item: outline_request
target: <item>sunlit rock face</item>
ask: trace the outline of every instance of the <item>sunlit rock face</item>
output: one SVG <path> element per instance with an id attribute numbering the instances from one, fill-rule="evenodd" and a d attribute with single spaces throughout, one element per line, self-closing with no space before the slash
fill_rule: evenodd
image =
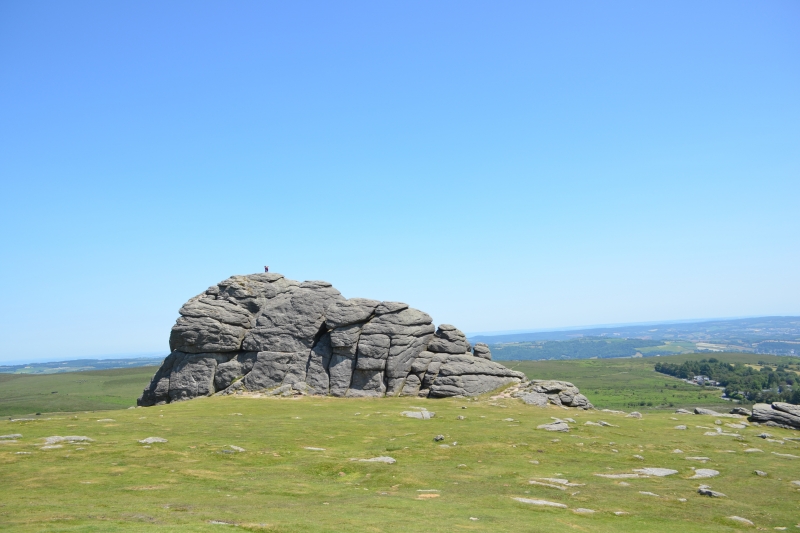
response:
<path id="1" fill-rule="evenodd" d="M 417 396 L 430 397 L 473 396 L 525 380 L 525 375 L 491 361 L 491 352 L 486 344 L 478 344 L 473 351 L 463 332 L 451 325 L 443 324 L 436 328 L 429 315 L 399 302 L 383 302 L 361 298 L 346 299 L 329 283 L 322 281 L 296 282 L 278 274 L 264 273 L 228 278 L 185 303 L 170 336 L 170 353 L 137 402 L 141 407 L 218 394 L 230 394 L 239 391 L 289 395 L 308 394 L 348 397 Z"/>

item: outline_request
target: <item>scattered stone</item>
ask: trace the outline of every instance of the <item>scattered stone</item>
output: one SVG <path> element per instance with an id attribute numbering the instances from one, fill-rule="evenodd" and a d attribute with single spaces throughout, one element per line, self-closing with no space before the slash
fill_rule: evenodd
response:
<path id="1" fill-rule="evenodd" d="M 613 513 L 613 514 L 617 516 L 621 516 L 629 514 L 629 513 L 622 511 L 617 511 Z"/>
<path id="2" fill-rule="evenodd" d="M 677 501 L 682 502 L 684 502 L 689 501 L 685 498 L 678 498 Z"/>
<path id="3" fill-rule="evenodd" d="M 104 419 L 98 419 L 97 422 L 107 423 L 110 422 L 115 422 L 115 420 L 113 419 L 108 418 Z"/>
<path id="4" fill-rule="evenodd" d="M 709 488 L 705 486 L 702 486 L 696 491 L 701 495 L 717 498 L 724 498 L 728 496 L 720 492 L 714 491 Z"/>
<path id="5" fill-rule="evenodd" d="M 675 411 L 676 414 L 692 414 L 691 412 L 685 409 L 680 408 Z"/>
<path id="6" fill-rule="evenodd" d="M 672 453 L 680 454 L 685 452 L 681 451 L 683 450 L 678 449 L 674 449 Z"/>
<path id="7" fill-rule="evenodd" d="M 537 499 L 532 499 L 516 497 L 512 499 L 521 503 L 540 506 L 546 506 L 566 509 L 567 505 L 564 504 Z"/>
<path id="8" fill-rule="evenodd" d="M 45 444 L 48 445 L 56 444 L 62 442 L 74 443 L 79 442 L 94 442 L 94 440 L 88 437 L 84 436 L 52 436 L 45 438 Z"/>
<path id="9" fill-rule="evenodd" d="M 744 453 L 763 453 L 762 450 L 755 448 L 749 448 L 744 450 Z"/>
<path id="10" fill-rule="evenodd" d="M 633 455 L 634 458 L 640 460 L 644 460 L 644 457 L 640 455 L 636 454 L 637 455 Z"/>
<path id="11" fill-rule="evenodd" d="M 594 474 L 595 476 L 612 479 L 619 479 L 636 478 L 643 477 L 638 474 L 634 473 L 623 473 L 621 474 Z"/>
<path id="12" fill-rule="evenodd" d="M 690 457 L 688 456 L 684 458 L 687 460 L 694 460 L 704 462 L 711 460 L 707 457 L 699 456 L 692 456 Z"/>
<path id="13" fill-rule="evenodd" d="M 326 451 L 326 449 L 325 448 L 313 447 L 304 447 L 305 450 L 314 451 Z"/>
<path id="14" fill-rule="evenodd" d="M 441 434 L 434 437 L 434 441 L 439 442 L 439 441 L 443 441 L 445 439 L 444 435 L 441 435 Z"/>
<path id="15" fill-rule="evenodd" d="M 595 511 L 587 508 L 577 508 L 572 511 L 579 514 L 591 514 L 595 513 Z"/>
<path id="16" fill-rule="evenodd" d="M 679 471 L 665 468 L 642 468 L 640 469 L 634 469 L 633 471 L 640 474 L 650 476 L 663 477 L 679 473 L 677 472 Z"/>
<path id="17" fill-rule="evenodd" d="M 238 446 L 232 445 L 228 445 L 232 450 L 236 452 L 241 453 L 247 451 L 243 448 Z"/>
<path id="18" fill-rule="evenodd" d="M 480 519 L 476 517 L 469 517 L 469 520 L 473 521 L 477 521 Z"/>
<path id="19" fill-rule="evenodd" d="M 425 410 L 421 411 L 404 411 L 400 414 L 405 417 L 425 420 L 429 420 L 435 416 L 435 412 L 432 412 Z"/>
<path id="20" fill-rule="evenodd" d="M 164 443 L 168 442 L 168 440 L 160 437 L 150 437 L 137 441 L 142 444 Z"/>
<path id="21" fill-rule="evenodd" d="M 15 452 L 16 455 L 31 455 L 31 452 Z"/>
<path id="22" fill-rule="evenodd" d="M 375 458 L 365 459 L 360 459 L 354 458 L 350 459 L 351 461 L 366 462 L 382 463 L 389 464 L 396 464 L 396 459 L 386 456 L 380 456 Z"/>
<path id="23" fill-rule="evenodd" d="M 782 457 L 794 459 L 799 458 L 798 456 L 790 454 L 780 453 L 776 452 L 772 452 L 772 454 L 777 456 Z"/>
<path id="24" fill-rule="evenodd" d="M 42 450 L 47 450 L 63 448 L 63 446 L 61 445 L 46 445 L 39 448 Z"/>
<path id="25" fill-rule="evenodd" d="M 744 429 L 749 426 L 748 425 L 743 423 L 725 423 L 724 425 L 731 428 L 736 429 Z"/>
<path id="26" fill-rule="evenodd" d="M 0 440 L 15 440 L 23 437 L 23 435 L 21 434 L 15 433 L 17 434 L 0 435 Z"/>
<path id="27" fill-rule="evenodd" d="M 622 481 L 617 484 L 620 486 L 627 487 L 631 486 L 631 484 L 623 481 Z"/>
<path id="28" fill-rule="evenodd" d="M 660 496 L 656 494 L 648 491 L 639 491 L 639 494 L 651 496 L 658 497 Z"/>
<path id="29" fill-rule="evenodd" d="M 771 434 L 764 432 L 756 436 L 764 439 L 772 438 L 773 437 Z"/>
<path id="30" fill-rule="evenodd" d="M 678 425 L 674 427 L 674 429 L 679 430 L 686 430 L 687 428 L 687 426 L 685 425 Z"/>
<path id="31" fill-rule="evenodd" d="M 546 483 L 535 480 L 529 480 L 529 484 L 534 485 L 547 487 L 556 489 L 564 491 L 567 488 L 564 486 L 558 485 L 550 483 Z"/>
<path id="32" fill-rule="evenodd" d="M 751 521 L 742 517 L 736 516 L 728 516 L 730 517 L 726 517 L 731 520 L 745 525 L 754 526 L 754 523 Z"/>
<path id="33" fill-rule="evenodd" d="M 547 431 L 569 432 L 570 428 L 568 424 L 564 422 L 558 421 L 560 422 L 555 422 L 547 424 L 544 424 L 537 426 L 537 429 L 543 429 Z"/>
<path id="34" fill-rule="evenodd" d="M 768 474 L 766 472 L 758 470 L 754 470 L 754 472 L 757 476 L 764 477 L 768 476 Z"/>
<path id="35" fill-rule="evenodd" d="M 634 411 L 625 416 L 627 417 L 630 418 L 642 419 L 642 414 L 638 412 Z"/>
<path id="36" fill-rule="evenodd" d="M 794 480 L 796 481 L 794 481 L 789 482 L 793 485 L 800 487 L 800 481 Z"/>
<path id="37" fill-rule="evenodd" d="M 462 420 L 466 419 L 466 417 L 462 415 L 459 415 L 455 418 L 458 420 Z"/>
<path id="38" fill-rule="evenodd" d="M 694 475 L 688 479 L 693 479 L 710 478 L 715 477 L 719 475 L 719 471 L 711 469 L 696 469 Z"/>
<path id="39" fill-rule="evenodd" d="M 748 417 L 752 415 L 752 411 L 742 407 L 736 407 L 732 409 L 731 408 L 730 414 L 734 414 L 739 415 L 746 416 Z"/>
<path id="40" fill-rule="evenodd" d="M 512 418 L 505 418 L 507 419 L 503 419 L 502 421 L 507 422 L 514 422 L 516 421 Z"/>
<path id="41" fill-rule="evenodd" d="M 553 483 L 561 484 L 561 485 L 573 487 L 581 486 L 585 486 L 585 484 L 579 483 L 570 483 L 567 479 L 561 478 L 536 478 L 543 481 L 547 481 Z"/>
<path id="42" fill-rule="evenodd" d="M 695 408 L 694 410 L 694 414 L 701 415 L 705 415 L 718 416 L 722 414 L 716 411 L 711 409 L 699 408 Z"/>

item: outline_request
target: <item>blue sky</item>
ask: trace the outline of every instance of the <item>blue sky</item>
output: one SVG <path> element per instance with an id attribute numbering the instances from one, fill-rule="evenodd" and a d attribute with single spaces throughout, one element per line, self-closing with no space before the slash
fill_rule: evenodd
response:
<path id="1" fill-rule="evenodd" d="M 260 271 L 264 264 L 292 279 L 325 279 L 346 295 L 405 301 L 469 332 L 716 317 L 800 314 L 800 5 L 796 2 L 34 2 L 0 1 L 0 278 L 5 282 L 0 307 L 0 361 L 166 352 L 169 330 L 183 301 L 230 275 Z"/>

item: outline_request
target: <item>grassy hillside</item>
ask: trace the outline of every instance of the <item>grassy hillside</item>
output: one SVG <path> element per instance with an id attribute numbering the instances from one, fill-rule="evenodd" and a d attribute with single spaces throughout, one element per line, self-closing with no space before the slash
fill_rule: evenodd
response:
<path id="1" fill-rule="evenodd" d="M 704 436 L 715 424 L 713 417 L 650 411 L 640 420 L 598 411 L 582 412 L 527 406 L 516 400 L 337 399 L 308 397 L 297 399 L 215 397 L 162 406 L 109 413 L 44 416 L 30 422 L 0 421 L 0 434 L 22 433 L 22 439 L 0 445 L 0 522 L 7 531 L 166 531 L 375 532 L 498 531 L 687 532 L 736 531 L 744 529 L 725 517 L 737 515 L 753 521 L 759 528 L 794 527 L 798 519 L 798 488 L 789 482 L 800 479 L 800 450 L 793 431 L 769 428 L 773 442 L 756 437 L 765 428 L 725 429 L 742 436 Z M 662 478 L 607 479 L 593 474 L 629 473 L 640 467 L 672 468 L 679 473 Z M 44 436 L 86 435 L 95 441 L 43 450 Z M 555 416 L 575 418 L 571 433 L 551 433 L 536 428 Z M 533 478 L 563 478 L 577 484 L 564 490 L 528 483 Z M 401 417 L 399 412 L 421 406 L 437 412 L 435 418 L 425 421 Z M 691 479 L 694 467 L 716 469 L 721 475 L 709 480 Z M 548 500 L 569 508 L 539 507 L 515 501 L 516 497 Z M 728 496 L 714 499 L 696 493 L 701 482 Z M 364 463 L 350 460 L 379 456 L 393 456 L 397 464 Z M 169 442 L 145 446 L 136 441 L 151 436 L 165 437 Z M 586 426 L 585 421 L 610 422 L 614 427 Z M 433 440 L 440 433 L 449 448 Z M 752 474 L 755 469 L 768 473 L 764 478 Z M 230 445 L 242 447 L 245 452 L 234 453 Z M 687 424 L 688 430 L 672 429 L 678 424 Z M 706 464 L 689 457 L 708 457 Z M 583 514 L 574 511 L 581 508 L 595 512 Z"/>
<path id="2" fill-rule="evenodd" d="M 760 354 L 730 353 L 698 354 L 694 353 L 652 358 L 556 361 L 503 361 L 504 365 L 523 372 L 531 379 L 558 379 L 572 382 L 585 394 L 596 407 L 614 409 L 671 408 L 695 406 L 726 407 L 731 403 L 721 399 L 721 390 L 714 388 L 704 388 L 688 384 L 679 379 L 655 372 L 654 367 L 656 362 L 680 363 L 689 360 L 698 360 L 712 356 L 721 361 L 755 364 L 760 360 L 773 363 L 788 362 L 785 357 Z"/>
<path id="3" fill-rule="evenodd" d="M 0 416 L 31 414 L 38 412 L 54 412 L 121 409 L 135 405 L 136 400 L 155 372 L 157 367 L 145 367 L 40 375 L 14 374 L 0 374 Z"/>

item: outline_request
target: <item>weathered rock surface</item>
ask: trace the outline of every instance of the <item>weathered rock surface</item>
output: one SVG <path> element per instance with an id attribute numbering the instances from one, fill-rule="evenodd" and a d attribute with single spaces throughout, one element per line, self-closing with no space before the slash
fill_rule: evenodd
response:
<path id="1" fill-rule="evenodd" d="M 231 277 L 186 302 L 170 335 L 170 353 L 138 400 L 138 405 L 149 406 L 213 395 L 252 392 L 286 396 L 307 394 L 349 397 L 404 396 L 438 397 L 473 396 L 511 385 L 524 384 L 519 391 L 525 402 L 590 409 L 592 405 L 571 383 L 556 381 L 527 381 L 525 375 L 492 361 L 489 346 L 479 343 L 472 349 L 463 332 L 448 323 L 435 327 L 430 316 L 403 303 L 344 297 L 325 281 L 296 282 L 277 274 L 266 273 Z"/>
<path id="2" fill-rule="evenodd" d="M 512 397 L 520 398 L 527 404 L 535 405 L 544 407 L 549 403 L 560 406 L 574 407 L 584 409 L 592 409 L 593 405 L 589 402 L 588 398 L 579 392 L 578 388 L 571 383 L 563 381 L 549 380 L 533 380 L 521 383 L 516 391 L 511 394 Z"/>
<path id="3" fill-rule="evenodd" d="M 771 404 L 754 404 L 750 421 L 763 423 L 768 426 L 780 427 L 790 429 L 800 429 L 800 406 L 781 402 L 775 402 Z"/>

